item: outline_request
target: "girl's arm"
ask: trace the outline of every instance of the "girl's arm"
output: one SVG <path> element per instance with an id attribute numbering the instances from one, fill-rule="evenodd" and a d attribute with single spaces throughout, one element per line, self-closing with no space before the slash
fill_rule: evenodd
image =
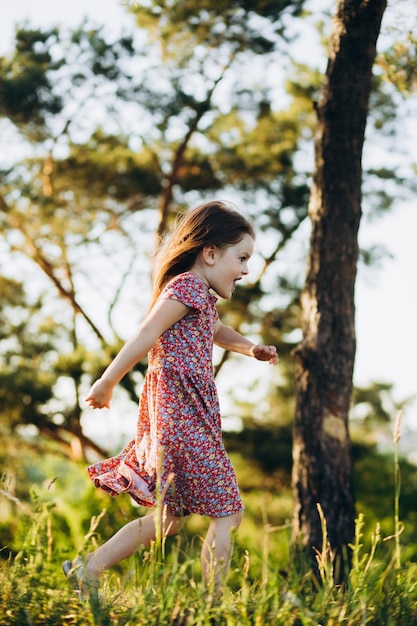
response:
<path id="1" fill-rule="evenodd" d="M 114 386 L 148 353 L 162 333 L 186 315 L 190 309 L 178 300 L 168 299 L 160 299 L 155 305 L 136 333 L 123 347 L 100 378 L 94 384 L 85 400 L 93 408 L 109 408 Z"/>
<path id="2" fill-rule="evenodd" d="M 278 356 L 275 346 L 271 346 L 257 345 L 252 342 L 233 329 L 224 325 L 219 320 L 216 324 L 214 335 L 214 343 L 224 349 L 233 351 L 247 356 L 251 356 L 262 361 L 269 361 L 270 364 L 274 365 L 278 363 Z"/>

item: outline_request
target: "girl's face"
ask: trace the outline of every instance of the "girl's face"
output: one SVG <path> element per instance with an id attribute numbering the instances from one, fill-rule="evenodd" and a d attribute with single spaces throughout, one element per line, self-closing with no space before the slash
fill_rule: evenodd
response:
<path id="1" fill-rule="evenodd" d="M 248 274 L 248 262 L 253 253 L 254 247 L 254 240 L 249 234 L 245 234 L 238 243 L 222 248 L 215 248 L 210 251 L 208 258 L 209 263 L 206 274 L 210 286 L 221 298 L 229 299 L 235 290 L 236 283 Z"/>

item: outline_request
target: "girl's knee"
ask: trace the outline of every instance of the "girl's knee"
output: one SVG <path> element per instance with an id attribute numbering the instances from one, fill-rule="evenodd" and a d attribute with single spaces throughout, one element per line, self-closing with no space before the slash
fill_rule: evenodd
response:
<path id="1" fill-rule="evenodd" d="M 232 522 L 233 522 L 232 526 L 237 529 L 240 525 L 243 519 L 243 510 L 240 511 L 232 516 L 233 518 Z"/>
<path id="2" fill-rule="evenodd" d="M 164 534 L 167 536 L 175 535 L 182 529 L 184 522 L 184 518 L 177 516 L 173 515 L 170 510 L 166 508 L 163 514 L 163 518 Z"/>
<path id="3" fill-rule="evenodd" d="M 221 527 L 226 529 L 233 529 L 233 528 L 237 530 L 241 523 L 243 518 L 243 511 L 238 512 L 227 516 L 215 518 L 211 518 L 217 528 Z"/>
<path id="4" fill-rule="evenodd" d="M 178 533 L 182 528 L 184 523 L 182 519 L 177 517 L 177 518 L 172 519 L 167 528 L 167 534 L 170 535 L 174 535 Z"/>

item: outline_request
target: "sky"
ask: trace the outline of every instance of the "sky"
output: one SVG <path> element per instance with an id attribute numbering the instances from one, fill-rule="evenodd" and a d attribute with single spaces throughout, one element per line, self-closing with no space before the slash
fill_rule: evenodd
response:
<path id="1" fill-rule="evenodd" d="M 358 343 L 354 379 L 356 385 L 365 385 L 373 381 L 394 383 L 394 398 L 398 400 L 417 394 L 417 282 L 416 278 L 417 264 L 417 199 L 399 205 L 386 216 L 368 224 L 362 223 L 360 231 L 360 245 L 383 245 L 393 254 L 393 259 L 386 259 L 379 268 L 360 268 L 356 288 L 356 330 Z M 96 24 L 104 24 L 109 31 L 118 32 L 132 23 L 118 0 L 72 0 L 68 2 L 57 2 L 53 0 L 14 0 L 3 5 L 0 23 L 0 56 L 12 48 L 14 26 L 27 20 L 33 26 L 45 27 L 50 25 L 77 26 L 87 14 Z M 406 436 L 414 438 L 417 444 L 417 401 L 404 410 L 403 422 L 413 431 Z M 417 140 L 417 133 L 414 138 L 404 137 L 404 141 Z"/>

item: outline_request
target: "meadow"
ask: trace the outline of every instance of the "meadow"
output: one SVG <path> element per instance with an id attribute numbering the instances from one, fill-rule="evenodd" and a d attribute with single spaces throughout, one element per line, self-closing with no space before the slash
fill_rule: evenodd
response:
<path id="1" fill-rule="evenodd" d="M 319 585 L 291 549 L 291 495 L 288 485 L 282 484 L 280 475 L 269 476 L 269 485 L 262 482 L 262 476 L 241 457 L 233 458 L 242 485 L 246 509 L 244 521 L 235 540 L 235 550 L 227 586 L 221 600 L 216 600 L 211 590 L 202 587 L 199 555 L 206 522 L 197 516 L 191 516 L 180 534 L 167 540 L 162 539 L 104 575 L 99 598 L 92 597 L 83 602 L 70 587 L 62 574 L 61 562 L 78 552 L 87 552 L 135 514 L 142 514 L 126 500 L 112 499 L 93 490 L 85 477 L 83 468 L 70 468 L 65 460 L 44 456 L 41 468 L 33 469 L 30 499 L 25 499 L 13 494 L 5 475 L 0 500 L 3 521 L 8 507 L 10 520 L 1 526 L 3 550 L 0 565 L 0 626 L 24 625 L 137 626 L 189 625 L 270 626 L 306 626 L 417 625 L 417 567 L 415 549 L 412 544 L 414 525 L 400 519 L 400 464 L 397 457 L 391 465 L 393 482 L 392 509 L 381 522 L 368 519 L 362 511 L 357 514 L 355 540 L 352 546 L 352 566 L 345 585 L 339 586 L 334 582 L 332 554 L 325 548 L 316 555 L 322 581 Z M 323 544 L 326 548 L 326 527 L 323 523 Z"/>

